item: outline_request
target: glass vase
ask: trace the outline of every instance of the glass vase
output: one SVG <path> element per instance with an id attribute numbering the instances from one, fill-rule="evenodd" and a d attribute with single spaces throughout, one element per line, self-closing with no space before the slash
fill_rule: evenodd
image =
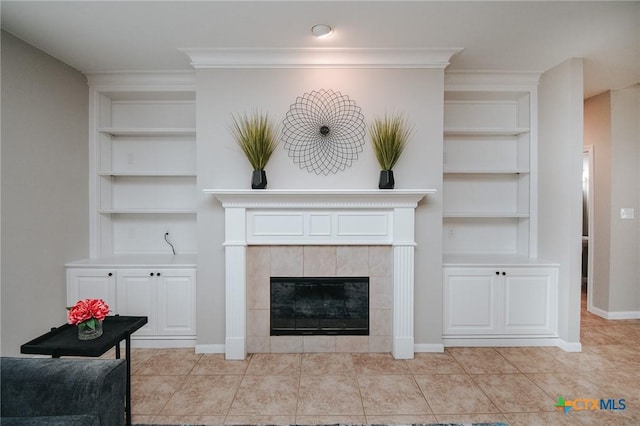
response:
<path id="1" fill-rule="evenodd" d="M 95 339 L 99 337 L 103 334 L 103 320 L 94 320 L 93 322 L 95 326 L 91 328 L 87 321 L 82 323 L 78 324 L 78 336 L 79 340 L 91 340 Z"/>

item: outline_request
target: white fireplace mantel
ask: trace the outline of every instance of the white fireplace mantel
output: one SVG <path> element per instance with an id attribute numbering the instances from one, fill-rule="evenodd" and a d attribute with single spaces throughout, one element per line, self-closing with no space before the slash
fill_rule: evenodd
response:
<path id="1" fill-rule="evenodd" d="M 414 354 L 414 260 L 415 234 L 415 210 L 422 198 L 436 191 L 430 189 L 358 190 L 238 190 L 204 189 L 204 193 L 217 197 L 225 210 L 225 292 L 226 324 L 225 353 L 227 359 L 245 359 L 246 352 L 246 246 L 255 245 L 393 245 L 393 306 L 392 349 L 393 356 L 398 359 L 411 359 Z"/>
<path id="2" fill-rule="evenodd" d="M 231 207 L 242 206 L 253 207 L 278 205 L 284 207 L 292 206 L 297 207 L 316 206 L 320 204 L 329 206 L 334 205 L 343 207 L 356 206 L 371 206 L 392 207 L 398 205 L 416 207 L 417 203 L 425 196 L 437 192 L 433 189 L 398 189 L 388 190 L 366 189 L 274 189 L 256 190 L 230 189 L 204 189 L 203 192 L 214 196 L 221 201 L 224 207 Z"/>

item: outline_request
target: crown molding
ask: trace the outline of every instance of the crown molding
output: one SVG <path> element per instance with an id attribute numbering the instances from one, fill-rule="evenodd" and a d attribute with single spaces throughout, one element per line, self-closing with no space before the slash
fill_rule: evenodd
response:
<path id="1" fill-rule="evenodd" d="M 106 86 L 111 87 L 115 86 L 124 87 L 130 86 L 143 87 L 147 87 L 151 90 L 156 87 L 161 86 L 171 86 L 177 89 L 191 91 L 195 90 L 195 71 L 159 71 L 155 72 L 141 71 L 119 71 L 117 72 L 106 72 L 90 73 L 86 74 L 87 82 L 90 87 L 95 87 Z"/>
<path id="2" fill-rule="evenodd" d="M 542 73 L 534 71 L 470 71 L 454 70 L 445 72 L 445 90 L 451 90 L 458 86 L 462 86 L 469 90 L 469 86 L 488 87 L 503 86 L 519 86 L 524 87 L 537 86 Z"/>
<path id="3" fill-rule="evenodd" d="M 187 48 L 179 50 L 189 57 L 192 65 L 195 69 L 212 68 L 426 68 L 443 69 L 447 67 L 452 56 L 460 52 L 462 48 L 306 48 Z"/>

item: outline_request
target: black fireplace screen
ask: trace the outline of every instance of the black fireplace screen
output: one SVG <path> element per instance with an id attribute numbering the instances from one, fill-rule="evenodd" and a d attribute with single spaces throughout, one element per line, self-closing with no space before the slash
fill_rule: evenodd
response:
<path id="1" fill-rule="evenodd" d="M 270 318 L 271 336 L 284 335 L 369 335 L 369 277 L 340 277 L 336 278 L 318 277 L 271 277 L 270 299 L 271 303 Z"/>

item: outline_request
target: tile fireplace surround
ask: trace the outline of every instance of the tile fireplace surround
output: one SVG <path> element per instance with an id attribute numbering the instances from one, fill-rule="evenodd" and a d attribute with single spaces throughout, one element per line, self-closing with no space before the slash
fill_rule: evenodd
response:
<path id="1" fill-rule="evenodd" d="M 299 246 L 249 246 L 247 253 L 247 351 L 251 353 L 356 352 L 391 352 L 392 268 L 391 263 L 391 246 Z M 368 336 L 321 336 L 270 336 L 270 280 L 271 276 L 293 277 L 369 277 L 369 310 L 370 328 Z"/>
<path id="2" fill-rule="evenodd" d="M 376 246 L 390 246 L 392 254 L 391 351 L 395 359 L 412 359 L 414 354 L 413 298 L 414 280 L 415 210 L 419 201 L 434 190 L 227 190 L 206 189 L 205 193 L 215 196 L 225 209 L 225 291 L 226 322 L 225 353 L 226 359 L 246 359 L 249 341 L 252 346 L 260 344 L 257 340 L 247 340 L 247 316 L 254 322 L 256 313 L 248 306 L 248 294 L 252 299 L 249 303 L 255 303 L 255 296 L 248 287 L 247 272 L 248 246 L 303 246 L 301 253 L 323 250 L 348 250 L 340 246 L 363 246 L 370 257 Z M 382 332 L 376 330 L 369 338 L 369 348 L 373 351 L 381 350 L 384 345 Z M 287 248 L 270 247 L 278 252 Z M 373 339 L 373 334 L 378 332 L 378 338 Z"/>

